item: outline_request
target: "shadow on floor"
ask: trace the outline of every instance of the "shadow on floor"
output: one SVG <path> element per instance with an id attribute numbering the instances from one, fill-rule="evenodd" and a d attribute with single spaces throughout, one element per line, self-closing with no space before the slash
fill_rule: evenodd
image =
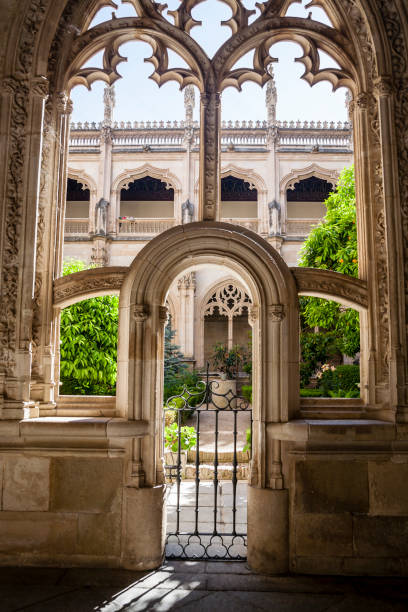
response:
<path id="1" fill-rule="evenodd" d="M 376 578 L 309 576 L 267 576 L 253 574 L 244 563 L 190 562 L 169 562 L 156 571 L 142 572 L 108 569 L 0 568 L 0 612 L 108 612 L 148 610 L 157 611 L 178 610 L 198 612 L 222 610 L 222 612 L 260 611 L 279 612 L 408 612 L 408 581 L 403 578 Z"/>

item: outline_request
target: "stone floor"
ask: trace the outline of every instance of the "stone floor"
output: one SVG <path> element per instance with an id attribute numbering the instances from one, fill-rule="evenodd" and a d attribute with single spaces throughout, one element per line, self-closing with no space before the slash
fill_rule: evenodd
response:
<path id="1" fill-rule="evenodd" d="M 181 535 L 169 537 L 166 547 L 166 555 L 177 557 L 184 556 L 179 543 L 188 547 L 186 550 L 189 557 L 201 557 L 204 551 L 206 546 L 209 556 L 225 557 L 229 548 L 232 557 L 246 557 L 246 537 L 223 536 L 223 540 L 217 536 L 207 536 L 203 535 L 190 537 Z M 231 481 L 220 481 L 217 487 L 217 531 L 221 534 L 233 533 L 233 486 Z M 179 525 L 181 532 L 194 533 L 195 523 L 196 486 L 194 481 L 184 480 L 180 482 L 180 502 Z M 214 483 L 210 481 L 200 482 L 198 501 L 199 505 L 198 520 L 198 529 L 201 534 L 212 534 L 214 529 Z M 247 482 L 239 481 L 237 485 L 236 498 L 236 534 L 247 534 Z M 177 484 L 168 486 L 166 499 L 167 517 L 167 534 L 174 533 L 176 529 L 177 503 Z"/>
<path id="2" fill-rule="evenodd" d="M 408 612 L 408 580 L 395 578 L 355 578 L 296 576 L 270 577 L 252 574 L 244 563 L 190 562 L 167 563 L 158 570 L 143 573 L 123 570 L 89 569 L 27 568 L 0 568 L 0 612 L 107 612 L 151 610 L 156 611 L 178 610 L 197 612 L 213 612 L 218 609 L 224 612 L 258 611 L 279 612 Z"/>

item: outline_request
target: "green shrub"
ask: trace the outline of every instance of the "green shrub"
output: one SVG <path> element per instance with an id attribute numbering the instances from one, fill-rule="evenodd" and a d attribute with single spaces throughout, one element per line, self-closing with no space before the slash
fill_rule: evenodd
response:
<path id="1" fill-rule="evenodd" d="M 360 395 L 359 387 L 360 375 L 360 369 L 358 365 L 339 365 L 333 370 L 330 369 L 323 372 L 320 382 L 322 393 L 323 396 L 336 397 L 359 397 Z"/>
<path id="2" fill-rule="evenodd" d="M 249 452 L 251 451 L 251 447 L 252 441 L 251 442 L 252 435 L 251 428 L 247 428 L 249 429 L 246 429 L 246 443 L 243 448 L 243 452 L 249 451 Z"/>
<path id="3" fill-rule="evenodd" d="M 241 390 L 242 394 L 242 396 L 246 399 L 252 404 L 252 385 L 243 385 Z"/>
<path id="4" fill-rule="evenodd" d="M 359 389 L 358 385 L 360 382 L 360 369 L 358 365 L 338 365 L 333 373 L 334 385 L 336 390 L 341 389 L 348 391 L 358 391 Z"/>
<path id="5" fill-rule="evenodd" d="M 301 388 L 300 391 L 300 397 L 321 397 L 322 395 L 322 390 L 320 389 L 309 389 Z"/>
<path id="6" fill-rule="evenodd" d="M 181 450 L 190 450 L 196 446 L 197 436 L 196 431 L 194 427 L 184 426 L 180 428 L 180 436 L 177 423 L 173 423 L 165 427 L 165 447 L 173 452 L 177 452 L 179 447 L 179 441 Z"/>

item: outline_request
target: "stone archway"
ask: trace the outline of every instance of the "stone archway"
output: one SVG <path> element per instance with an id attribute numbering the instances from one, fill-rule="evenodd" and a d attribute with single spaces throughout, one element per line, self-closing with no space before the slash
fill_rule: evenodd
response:
<path id="1" fill-rule="evenodd" d="M 268 423 L 284 422 L 296 415 L 299 401 L 297 387 L 294 382 L 298 377 L 298 310 L 297 291 L 293 277 L 289 269 L 275 250 L 256 234 L 233 225 L 207 222 L 190 224 L 171 229 L 157 237 L 143 249 L 133 262 L 121 288 L 120 305 L 117 406 L 123 418 L 148 421 L 149 435 L 133 448 L 131 462 L 139 484 L 142 479 L 145 488 L 136 493 L 129 488 L 129 504 L 140 503 L 140 496 L 146 497 L 145 503 L 151 503 L 157 508 L 163 495 L 164 480 L 161 456 L 162 360 L 166 294 L 172 280 L 183 271 L 202 263 L 221 263 L 238 273 L 249 288 L 253 302 L 250 315 L 253 328 L 253 454 L 248 505 L 248 558 L 252 566 L 259 569 L 268 566 L 270 571 L 286 571 L 288 559 L 287 520 L 287 491 L 283 489 L 279 441 L 268 440 Z M 278 521 L 263 520 L 264 513 L 259 511 L 266 502 L 270 508 L 276 508 Z M 152 533 L 161 534 L 158 514 L 152 511 L 152 516 L 157 524 L 151 526 Z"/>

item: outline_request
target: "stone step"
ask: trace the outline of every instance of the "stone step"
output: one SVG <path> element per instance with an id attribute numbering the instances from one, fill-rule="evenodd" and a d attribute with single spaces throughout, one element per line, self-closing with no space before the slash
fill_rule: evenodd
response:
<path id="1" fill-rule="evenodd" d="M 199 470 L 199 476 L 201 480 L 214 480 L 214 463 L 200 463 Z M 226 464 L 220 464 L 218 466 L 218 480 L 232 480 L 233 474 L 233 467 L 230 463 Z M 237 480 L 247 480 L 249 476 L 249 463 L 244 464 L 240 463 L 237 467 Z M 196 476 L 196 467 L 195 463 L 187 463 L 183 472 L 184 478 L 189 479 L 194 479 Z"/>
<path id="2" fill-rule="evenodd" d="M 199 455 L 199 459 L 200 463 L 214 463 L 215 457 L 215 450 L 200 450 Z M 232 464 L 234 459 L 234 453 L 231 451 L 225 451 L 221 452 L 218 452 L 218 463 L 228 464 L 228 463 Z M 241 464 L 248 463 L 250 459 L 250 455 L 249 451 L 237 450 L 237 462 Z M 187 459 L 189 463 L 195 463 L 196 459 L 196 450 L 192 450 L 187 452 Z"/>

